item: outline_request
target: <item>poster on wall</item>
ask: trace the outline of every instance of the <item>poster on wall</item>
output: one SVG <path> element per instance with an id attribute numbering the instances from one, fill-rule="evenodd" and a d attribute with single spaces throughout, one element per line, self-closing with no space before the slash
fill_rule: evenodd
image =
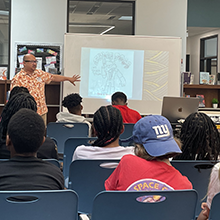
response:
<path id="1" fill-rule="evenodd" d="M 2 66 L 4 65 L 1 66 L 0 64 L 0 80 L 7 80 L 7 66 Z"/>
<path id="2" fill-rule="evenodd" d="M 61 74 L 62 64 L 62 45 L 60 44 L 55 45 L 55 44 L 50 45 L 46 44 L 23 43 L 19 42 L 20 43 L 16 43 L 15 68 L 15 74 L 17 74 L 23 67 L 23 59 L 24 55 L 28 54 L 32 54 L 36 57 L 37 63 L 37 69 L 40 69 L 47 72 L 55 74 Z"/>

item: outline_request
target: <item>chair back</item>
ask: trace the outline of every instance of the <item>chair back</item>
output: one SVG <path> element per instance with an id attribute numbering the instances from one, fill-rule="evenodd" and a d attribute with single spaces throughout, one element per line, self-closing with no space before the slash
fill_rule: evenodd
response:
<path id="1" fill-rule="evenodd" d="M 193 220 L 195 216 L 195 210 L 197 199 L 197 192 L 194 190 L 176 190 L 172 191 L 137 191 L 133 192 L 129 191 L 107 191 L 99 193 L 95 198 L 93 204 L 92 216 L 92 220 L 113 220 L 124 220 L 145 219 L 156 220 L 160 219 L 167 220 Z M 155 198 L 158 200 L 155 202 L 147 202 L 151 198 Z"/>
<path id="2" fill-rule="evenodd" d="M 42 159 L 45 161 L 49 162 L 53 164 L 59 168 L 60 168 L 60 164 L 58 160 L 54 159 L 50 158 L 52 159 Z"/>
<path id="3" fill-rule="evenodd" d="M 76 191 L 79 197 L 79 209 L 78 207 L 79 212 L 84 213 L 91 213 L 92 211 L 92 207 L 93 199 L 95 198 L 96 194 L 104 190 L 105 190 L 104 184 L 105 180 L 109 177 L 118 164 L 119 160 L 76 160 L 71 163 L 69 173 L 69 181 L 68 188 L 73 190 Z"/>
<path id="4" fill-rule="evenodd" d="M 34 220 L 50 220 L 48 219 L 59 220 L 63 219 L 68 220 L 77 220 L 78 215 L 77 211 L 78 197 L 74 191 L 70 190 L 43 190 L 41 191 L 0 191 L 0 199 L 1 215 L 1 219 L 13 220 L 17 219 Z"/>
<path id="5" fill-rule="evenodd" d="M 124 132 L 120 135 L 120 139 L 126 139 L 132 136 L 133 128 L 135 124 L 133 123 L 124 123 Z"/>
<path id="6" fill-rule="evenodd" d="M 211 205 L 209 216 L 209 220 L 219 220 L 220 214 L 219 203 L 220 205 L 220 193 L 217 193 L 213 198 Z"/>
<path id="7" fill-rule="evenodd" d="M 89 146 L 91 145 L 91 141 L 93 141 L 97 139 L 96 137 L 75 137 L 71 138 L 68 138 L 65 142 L 64 147 L 63 164 L 63 171 L 64 179 L 66 180 L 69 176 L 69 167 L 72 161 L 73 154 L 78 145 L 82 145 Z"/>
<path id="8" fill-rule="evenodd" d="M 210 176 L 212 168 L 215 165 L 216 161 L 212 161 L 194 160 L 174 160 L 170 163 L 178 170 L 179 170 L 182 175 L 186 176 L 190 180 L 192 184 L 194 189 L 198 192 L 198 201 L 196 209 L 196 216 L 197 214 L 198 216 L 201 211 L 201 204 L 205 199 L 207 192 L 209 181 Z"/>
<path id="9" fill-rule="evenodd" d="M 88 124 L 84 123 L 63 123 L 49 122 L 47 126 L 47 136 L 56 140 L 57 141 L 57 145 L 58 153 L 63 153 L 64 151 L 64 144 L 67 139 L 71 137 L 88 137 L 89 133 L 89 128 Z"/>

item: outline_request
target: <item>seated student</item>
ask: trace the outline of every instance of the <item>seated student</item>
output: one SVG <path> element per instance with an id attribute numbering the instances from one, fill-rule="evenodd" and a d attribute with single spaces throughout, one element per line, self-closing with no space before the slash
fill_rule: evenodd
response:
<path id="1" fill-rule="evenodd" d="M 73 155 L 73 160 L 82 159 L 121 159 L 122 156 L 126 154 L 134 154 L 134 147 L 125 147 L 119 146 L 119 138 L 120 134 L 124 131 L 124 128 L 121 114 L 119 110 L 109 105 L 110 106 L 102 106 L 95 112 L 93 121 L 94 131 L 98 139 L 90 146 L 86 146 L 82 145 L 77 147 Z"/>
<path id="2" fill-rule="evenodd" d="M 133 139 L 136 145 L 135 150 L 136 155 L 127 155 L 123 156 L 119 164 L 112 174 L 105 182 L 105 186 L 106 190 L 124 190 L 128 191 L 151 190 L 171 190 L 192 189 L 192 185 L 190 181 L 171 165 L 169 158 L 181 153 L 181 150 L 173 138 L 173 133 L 172 128 L 169 122 L 165 117 L 157 115 L 150 115 L 141 119 L 134 125 L 133 134 Z"/>
<path id="3" fill-rule="evenodd" d="M 213 197 L 218 193 L 220 192 L 220 163 L 217 163 L 213 168 L 210 176 L 210 180 L 208 188 L 207 196 L 207 200 L 206 204 L 205 202 L 202 203 L 201 208 L 203 209 L 197 219 L 198 220 L 204 220 L 208 219 L 211 205 Z"/>
<path id="4" fill-rule="evenodd" d="M 0 158 L 3 159 L 9 159 L 10 157 L 10 153 L 6 147 L 6 136 L 8 124 L 10 119 L 16 112 L 22 108 L 26 108 L 34 110 L 36 113 L 37 109 L 37 105 L 36 102 L 32 96 L 31 96 L 26 88 L 24 89 L 21 87 L 14 87 L 11 91 L 11 92 L 9 100 L 6 104 L 2 112 L 0 124 Z M 45 159 L 51 158 L 58 159 L 58 156 L 56 146 L 54 142 L 50 138 L 46 138 L 45 142 L 41 146 L 38 151 L 38 154 L 40 158 Z"/>
<path id="5" fill-rule="evenodd" d="M 22 86 L 18 87 L 20 86 L 16 86 L 10 91 L 9 100 L 15 95 L 19 93 L 29 93 L 28 89 L 25 87 Z"/>
<path id="6" fill-rule="evenodd" d="M 67 108 L 69 112 L 60 112 L 56 115 L 57 121 L 57 122 L 61 122 L 78 123 L 87 123 L 89 127 L 89 134 L 91 137 L 91 126 L 90 122 L 87 121 L 85 117 L 81 115 L 82 113 L 83 106 L 81 105 L 82 99 L 82 98 L 79 94 L 75 93 L 74 93 L 71 94 L 66 96 L 62 102 L 62 106 L 66 107 Z"/>
<path id="7" fill-rule="evenodd" d="M 208 115 L 198 112 L 196 112 L 189 115 L 184 122 L 182 126 L 180 135 L 180 139 L 182 143 L 182 154 L 175 157 L 174 159 L 181 160 L 217 160 L 220 152 L 220 138 L 219 133 L 215 125 Z"/>
<path id="8" fill-rule="evenodd" d="M 128 108 L 127 103 L 127 96 L 122 92 L 117 92 L 112 95 L 111 99 L 113 107 L 114 107 L 120 110 L 121 113 L 123 118 L 123 122 L 126 123 L 135 123 L 140 119 L 142 118 L 140 114 L 136 111 L 132 109 Z"/>
<path id="9" fill-rule="evenodd" d="M 39 148 L 44 140 L 44 136 L 45 128 L 44 122 L 40 115 L 30 109 L 23 108 L 13 115 L 10 120 L 8 126 L 6 144 L 9 150 L 11 155 L 11 159 L 4 161 L 0 161 L 0 190 L 59 190 L 64 188 L 64 179 L 62 174 L 59 168 L 54 165 L 50 163 L 37 158 L 36 157 L 38 148 Z"/>

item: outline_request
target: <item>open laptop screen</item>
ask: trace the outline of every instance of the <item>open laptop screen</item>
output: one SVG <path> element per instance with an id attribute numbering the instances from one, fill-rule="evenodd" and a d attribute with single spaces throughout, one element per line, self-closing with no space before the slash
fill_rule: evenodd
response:
<path id="1" fill-rule="evenodd" d="M 161 115 L 165 117 L 172 123 L 177 123 L 179 119 L 184 119 L 189 115 L 194 112 L 196 112 L 198 111 L 199 103 L 199 98 L 193 97 L 170 97 L 166 96 L 168 97 L 163 97 L 163 99 L 162 110 Z"/>

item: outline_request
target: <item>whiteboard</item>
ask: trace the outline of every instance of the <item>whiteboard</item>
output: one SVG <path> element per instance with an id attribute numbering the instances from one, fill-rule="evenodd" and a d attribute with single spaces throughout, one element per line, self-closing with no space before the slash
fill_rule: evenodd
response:
<path id="1" fill-rule="evenodd" d="M 71 76 L 78 73 L 81 77 L 81 81 L 74 86 L 68 82 L 64 82 L 63 93 L 63 97 L 72 93 L 79 93 L 83 98 L 83 114 L 92 114 L 101 106 L 111 104 L 111 95 L 115 92 L 120 91 L 125 93 L 128 98 L 128 107 L 139 111 L 141 115 L 156 114 L 160 114 L 162 104 L 163 96 L 180 96 L 180 79 L 181 57 L 181 50 L 182 42 L 181 38 L 175 37 L 132 36 L 114 35 L 105 35 L 71 34 L 69 33 L 64 35 L 64 76 Z"/>

